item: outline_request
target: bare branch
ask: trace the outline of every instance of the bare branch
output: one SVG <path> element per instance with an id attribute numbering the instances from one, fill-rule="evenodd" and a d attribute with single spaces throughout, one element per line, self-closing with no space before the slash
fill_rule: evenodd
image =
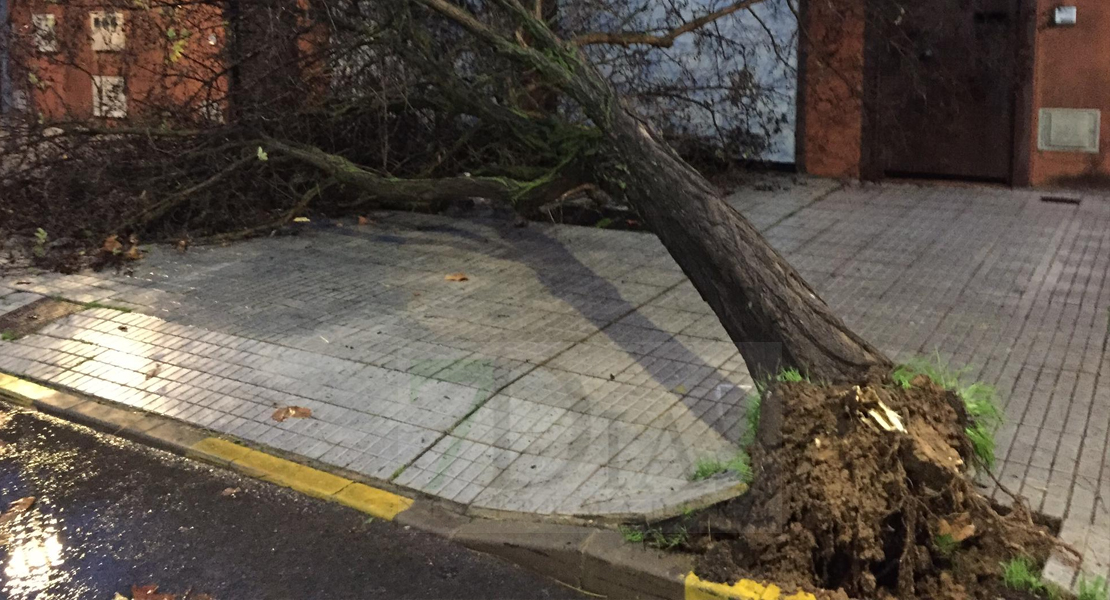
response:
<path id="1" fill-rule="evenodd" d="M 696 30 L 710 23 L 741 10 L 748 9 L 764 0 L 741 0 L 719 10 L 690 21 L 661 35 L 644 32 L 625 32 L 621 33 L 603 32 L 594 32 L 577 35 L 571 41 L 578 46 L 597 45 L 603 44 L 624 46 L 639 45 L 645 45 L 663 48 L 671 48 L 678 37 Z"/>

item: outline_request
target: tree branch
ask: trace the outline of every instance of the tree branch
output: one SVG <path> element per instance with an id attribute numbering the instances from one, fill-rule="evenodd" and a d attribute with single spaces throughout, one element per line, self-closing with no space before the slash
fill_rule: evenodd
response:
<path id="1" fill-rule="evenodd" d="M 303 146 L 275 140 L 266 140 L 263 144 L 268 150 L 279 153 L 313 166 L 327 173 L 337 182 L 357 188 L 376 201 L 384 205 L 419 207 L 434 209 L 446 202 L 463 198 L 479 197 L 510 204 L 519 212 L 530 212 L 547 202 L 557 198 L 580 182 L 557 173 L 532 181 L 521 181 L 500 177 L 449 177 L 424 179 L 416 178 L 409 179 L 385 177 L 362 168 L 341 156 L 325 152 L 315 147 Z"/>
<path id="2" fill-rule="evenodd" d="M 577 35 L 572 39 L 573 43 L 580 46 L 608 44 L 627 47 L 633 45 L 645 45 L 666 48 L 672 47 L 676 39 L 684 34 L 692 32 L 710 23 L 741 10 L 748 9 L 764 0 L 741 0 L 721 9 L 688 22 L 661 35 L 642 32 L 594 32 Z"/>

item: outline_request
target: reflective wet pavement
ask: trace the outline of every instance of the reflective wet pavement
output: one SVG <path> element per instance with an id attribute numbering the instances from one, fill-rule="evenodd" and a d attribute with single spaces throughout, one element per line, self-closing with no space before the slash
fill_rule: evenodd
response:
<path id="1" fill-rule="evenodd" d="M 204 593 L 217 600 L 389 598 L 579 598 L 576 592 L 490 557 L 478 554 L 431 536 L 267 484 L 37 414 L 0 408 L 0 510 L 19 498 L 35 496 L 34 506 L 0 528 L 0 597 L 12 600 L 109 599 L 117 592 L 129 597 L 132 585 L 158 584 L 162 592 L 176 593 L 178 600 L 199 600 Z"/>

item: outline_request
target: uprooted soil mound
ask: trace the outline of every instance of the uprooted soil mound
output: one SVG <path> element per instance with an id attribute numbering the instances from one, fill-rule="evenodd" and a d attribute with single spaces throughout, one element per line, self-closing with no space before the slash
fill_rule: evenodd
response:
<path id="1" fill-rule="evenodd" d="M 968 476 L 968 464 L 975 459 L 964 432 L 969 419 L 958 396 L 919 376 L 910 390 L 878 381 L 859 386 L 820 386 L 804 383 L 778 383 L 763 397 L 760 426 L 751 454 L 755 480 L 749 493 L 717 510 L 716 540 L 709 543 L 698 568 L 699 576 L 729 582 L 741 577 L 758 577 L 799 586 L 831 597 L 880 598 L 997 598 L 1002 562 L 1021 554 L 1042 562 L 1056 542 L 1044 528 L 1036 525 L 1018 500 L 1012 510 L 999 509 L 977 491 Z"/>

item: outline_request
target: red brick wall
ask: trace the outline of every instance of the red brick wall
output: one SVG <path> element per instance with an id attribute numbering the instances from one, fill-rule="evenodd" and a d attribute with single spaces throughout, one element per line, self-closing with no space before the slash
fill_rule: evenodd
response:
<path id="1" fill-rule="evenodd" d="M 182 109 L 198 112 L 200 105 L 213 97 L 223 98 L 226 94 L 226 80 L 219 73 L 225 36 L 221 15 L 215 7 L 199 5 L 177 11 L 172 17 L 157 9 L 135 8 L 140 2 L 128 3 L 129 9 L 124 9 L 126 46 L 119 52 L 94 52 L 90 40 L 89 11 L 111 7 L 90 5 L 76 6 L 42 0 L 14 0 L 12 8 L 12 29 L 16 37 L 13 49 L 15 80 L 29 92 L 31 106 L 47 121 L 91 120 L 93 109 L 93 75 L 124 76 L 126 84 L 128 121 L 158 121 L 183 116 Z M 55 14 L 58 53 L 40 53 L 34 48 L 32 14 Z M 182 39 L 183 30 L 190 32 L 179 57 L 173 57 L 174 41 Z"/>
<path id="2" fill-rule="evenodd" d="M 800 108 L 803 124 L 799 142 L 804 170 L 811 174 L 834 177 L 859 177 L 862 139 L 862 89 L 864 77 L 864 16 L 865 0 L 810 0 L 806 9 L 802 39 L 804 61 L 803 104 Z"/>
<path id="3" fill-rule="evenodd" d="M 1078 18 L 1075 27 L 1055 27 L 1050 25 L 1052 12 L 1061 1 L 1039 0 L 1038 5 L 1033 94 L 1034 99 L 1032 137 L 1027 141 L 1031 149 L 1030 173 L 1032 185 L 1094 185 L 1110 188 L 1110 3 L 1105 0 L 1068 0 L 1062 3 L 1077 6 Z M 1038 114 L 1040 108 L 1077 108 L 1102 110 L 1099 154 L 1043 151 L 1037 150 L 1038 132 Z"/>

